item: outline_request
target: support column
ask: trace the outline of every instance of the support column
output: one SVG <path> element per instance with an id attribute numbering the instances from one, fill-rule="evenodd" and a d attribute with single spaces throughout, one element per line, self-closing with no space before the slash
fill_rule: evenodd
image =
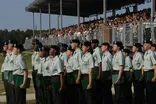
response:
<path id="1" fill-rule="evenodd" d="M 42 17 L 41 8 L 40 11 L 40 34 L 42 34 Z"/>
<path id="2" fill-rule="evenodd" d="M 33 38 L 35 35 L 35 15 L 33 11 Z"/>
<path id="3" fill-rule="evenodd" d="M 57 23 L 58 29 L 60 29 L 60 25 L 59 27 L 60 23 L 59 20 L 60 16 L 58 14 L 57 19 Z"/>
<path id="4" fill-rule="evenodd" d="M 151 37 L 153 42 L 156 42 L 156 40 L 155 37 L 156 39 L 154 32 L 154 23 L 155 9 L 155 0 L 151 0 Z"/>
<path id="5" fill-rule="evenodd" d="M 85 17 L 83 17 L 83 22 L 85 22 Z"/>
<path id="6" fill-rule="evenodd" d="M 114 18 L 116 14 L 116 10 L 114 8 L 112 11 L 112 15 Z"/>
<path id="7" fill-rule="evenodd" d="M 61 31 L 63 27 L 63 23 L 62 10 L 62 0 L 60 0 L 60 21 L 61 25 L 60 23 L 61 27 Z"/>
<path id="8" fill-rule="evenodd" d="M 138 7 L 136 3 L 134 7 L 133 5 L 133 12 L 136 12 L 138 9 Z"/>
<path id="9" fill-rule="evenodd" d="M 106 23 L 106 8 L 107 10 L 106 4 L 106 0 L 103 0 L 103 12 L 104 18 L 103 22 Z"/>
<path id="10" fill-rule="evenodd" d="M 48 6 L 49 18 L 49 34 L 51 31 L 51 6 L 49 2 Z"/>
<path id="11" fill-rule="evenodd" d="M 80 26 L 80 0 L 77 0 L 77 11 L 78 23 L 78 30 Z"/>

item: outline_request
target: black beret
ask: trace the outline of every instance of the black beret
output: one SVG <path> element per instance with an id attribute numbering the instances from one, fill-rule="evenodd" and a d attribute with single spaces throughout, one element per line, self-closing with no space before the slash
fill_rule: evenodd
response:
<path id="1" fill-rule="evenodd" d="M 80 44 L 80 41 L 78 39 L 74 39 L 73 41 L 72 39 L 72 43 L 76 43 Z"/>
<path id="2" fill-rule="evenodd" d="M 123 46 L 123 43 L 120 41 L 114 41 L 113 44 L 119 46 Z"/>
<path id="3" fill-rule="evenodd" d="M 23 47 L 23 45 L 19 44 L 14 44 L 14 48 L 16 48 L 21 50 L 25 49 Z"/>
<path id="4" fill-rule="evenodd" d="M 86 41 L 81 45 L 87 46 L 85 47 L 91 46 L 91 42 L 87 41 Z"/>
<path id="5" fill-rule="evenodd" d="M 152 45 L 154 43 L 150 40 L 144 40 L 144 43 L 147 43 Z"/>
<path id="6" fill-rule="evenodd" d="M 17 44 L 17 41 L 12 40 L 8 40 L 8 43 L 13 44 Z"/>
<path id="7" fill-rule="evenodd" d="M 91 43 L 95 43 L 99 44 L 99 41 L 97 39 L 93 39 L 92 41 L 91 39 Z"/>
<path id="8" fill-rule="evenodd" d="M 51 48 L 55 50 L 59 50 L 60 49 L 57 45 L 53 45 L 49 48 Z"/>
<path id="9" fill-rule="evenodd" d="M 8 44 L 7 40 L 5 43 L 4 41 L 4 45 L 8 45 Z"/>
<path id="10" fill-rule="evenodd" d="M 130 52 L 130 50 L 128 49 L 123 49 L 123 53 L 124 52 L 129 54 Z"/>
<path id="11" fill-rule="evenodd" d="M 39 50 L 40 51 L 44 51 L 49 52 L 49 48 L 47 47 L 39 47 L 38 51 Z"/>
<path id="12" fill-rule="evenodd" d="M 66 44 L 60 43 L 59 46 L 62 47 L 67 48 L 69 46 Z"/>
<path id="13" fill-rule="evenodd" d="M 74 51 L 71 46 L 70 44 L 67 48 L 67 50 Z"/>
<path id="14" fill-rule="evenodd" d="M 143 46 L 139 43 L 135 43 L 132 45 L 138 48 L 141 48 Z"/>
<path id="15" fill-rule="evenodd" d="M 154 44 L 151 46 L 156 48 L 156 44 Z"/>
<path id="16" fill-rule="evenodd" d="M 39 45 L 40 43 L 41 42 L 37 39 L 33 39 L 32 42 L 32 44 L 36 44 Z"/>
<path id="17" fill-rule="evenodd" d="M 109 46 L 111 45 L 107 42 L 105 42 L 101 44 L 103 45 L 101 46 L 105 45 L 103 46 Z"/>

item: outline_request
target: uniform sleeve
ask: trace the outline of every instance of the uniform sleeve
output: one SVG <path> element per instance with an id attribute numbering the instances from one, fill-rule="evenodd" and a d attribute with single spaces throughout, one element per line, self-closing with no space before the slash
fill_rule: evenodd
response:
<path id="1" fill-rule="evenodd" d="M 128 58 L 128 67 L 131 68 L 132 68 L 132 62 L 131 58 Z"/>
<path id="2" fill-rule="evenodd" d="M 56 63 L 56 67 L 59 73 L 63 72 L 64 68 L 64 66 L 62 61 L 59 57 Z"/>
<path id="3" fill-rule="evenodd" d="M 150 56 L 152 64 L 155 65 L 156 65 L 156 58 L 153 52 L 152 52 Z"/>
<path id="4" fill-rule="evenodd" d="M 123 54 L 121 52 L 118 57 L 119 64 L 120 66 L 124 66 L 125 64 L 125 59 Z"/>
<path id="5" fill-rule="evenodd" d="M 68 57 L 65 53 L 64 55 L 64 66 L 66 66 L 68 59 Z"/>
<path id="6" fill-rule="evenodd" d="M 79 51 L 78 56 L 78 60 L 77 58 L 78 64 L 77 65 L 77 69 L 80 70 L 80 63 L 82 59 L 82 51 Z"/>
<path id="7" fill-rule="evenodd" d="M 23 59 L 25 58 L 21 58 L 19 62 L 19 64 L 22 70 L 23 68 L 23 70 L 27 69 L 25 60 Z"/>
<path id="8" fill-rule="evenodd" d="M 33 67 L 34 65 L 34 56 L 32 54 L 31 59 L 31 63 Z"/>
<path id="9" fill-rule="evenodd" d="M 102 61 L 102 58 L 100 50 L 97 51 L 97 57 L 98 63 L 99 65 Z"/>
<path id="10" fill-rule="evenodd" d="M 94 63 L 92 55 L 89 59 L 89 67 L 90 69 L 94 68 Z"/>

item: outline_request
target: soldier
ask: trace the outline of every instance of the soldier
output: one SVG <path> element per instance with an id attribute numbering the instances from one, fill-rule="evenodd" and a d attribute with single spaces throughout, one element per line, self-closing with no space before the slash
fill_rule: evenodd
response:
<path id="1" fill-rule="evenodd" d="M 124 91 L 124 69 L 125 61 L 124 56 L 121 51 L 123 49 L 123 45 L 122 42 L 118 41 L 116 41 L 112 44 L 114 44 L 113 47 L 114 54 L 112 62 L 113 67 L 113 71 L 112 80 L 114 85 L 115 91 L 115 100 L 117 104 L 126 104 L 124 100 L 125 100 Z"/>
<path id="2" fill-rule="evenodd" d="M 51 46 L 50 50 L 51 52 L 51 56 L 52 54 L 53 58 L 50 63 L 51 66 L 50 69 L 51 74 L 52 78 L 51 77 L 52 88 L 51 86 L 52 90 L 53 100 L 53 104 L 61 104 L 65 103 L 63 101 L 63 77 L 64 65 L 62 61 L 59 57 L 60 51 L 59 47 L 54 45 L 55 46 Z"/>
<path id="3" fill-rule="evenodd" d="M 111 73 L 112 69 L 112 56 L 110 52 L 109 51 L 110 47 L 109 43 L 105 42 L 106 43 L 103 43 L 101 48 L 103 53 L 102 60 L 102 76 L 101 74 L 102 87 L 101 85 L 102 90 L 103 104 L 113 104 L 112 93 L 111 89 L 112 87 Z"/>
<path id="4" fill-rule="evenodd" d="M 41 47 L 42 47 L 42 45 L 39 41 L 38 39 L 34 39 L 32 42 L 32 46 L 33 52 L 31 59 L 32 63 L 32 69 L 33 67 L 32 72 L 32 77 L 35 91 L 36 103 L 37 104 L 39 104 L 37 97 L 38 99 L 37 95 L 38 96 L 37 92 L 36 79 L 37 72 L 37 68 L 36 67 L 38 66 L 35 67 L 36 64 L 39 60 L 40 59 L 38 53 L 38 48 Z"/>
<path id="5" fill-rule="evenodd" d="M 95 65 L 93 72 L 93 79 L 95 82 L 96 90 L 95 94 L 96 98 L 96 102 L 99 104 L 102 104 L 102 94 L 101 79 L 102 70 L 101 66 L 102 54 L 101 50 L 98 45 L 99 45 L 99 41 L 96 39 L 94 39 L 90 42 L 93 44 L 91 44 L 93 51 L 93 53 L 94 63 L 95 61 L 94 65 L 95 63 L 94 67 Z"/>
<path id="6" fill-rule="evenodd" d="M 86 104 L 93 104 L 93 100 L 92 89 L 92 81 L 93 83 L 92 74 L 94 66 L 94 64 L 93 57 L 89 51 L 89 49 L 91 45 L 91 43 L 86 41 L 82 46 L 82 50 L 84 54 L 82 57 L 80 65 L 80 69 L 82 74 L 82 81 L 81 79 L 83 89 L 85 93 L 85 96 Z"/>
<path id="7" fill-rule="evenodd" d="M 13 69 L 14 81 L 13 80 L 15 95 L 15 104 L 26 104 L 26 85 L 28 74 L 28 70 L 26 66 L 26 63 L 22 55 L 23 47 L 22 45 L 18 45 L 14 44 L 14 46 L 13 53 L 16 57 L 14 61 Z M 23 79 L 22 85 L 21 83 L 20 86 L 16 85 L 20 82 L 17 80 L 22 80 Z"/>
<path id="8" fill-rule="evenodd" d="M 129 55 L 130 55 L 130 50 L 128 49 L 124 49 L 123 51 L 125 58 L 125 66 L 124 71 L 125 77 L 124 75 L 125 84 L 124 82 L 125 86 L 125 94 L 126 100 L 128 104 L 132 104 L 132 92 L 131 88 L 132 84 L 132 72 L 131 74 L 132 66 L 132 61 Z"/>
<path id="9" fill-rule="evenodd" d="M 67 104 L 74 104 L 75 102 L 75 100 L 77 96 L 75 95 L 76 93 L 74 87 L 75 82 L 74 73 L 73 74 L 74 70 L 74 59 L 73 55 L 74 51 L 71 46 L 68 46 L 67 51 L 67 55 L 69 58 L 66 65 L 66 74 L 67 72 L 66 76 L 67 82 L 66 80 L 67 86 Z"/>
<path id="10" fill-rule="evenodd" d="M 152 44 L 151 50 L 155 53 L 156 56 L 156 44 Z"/>
<path id="11" fill-rule="evenodd" d="M 142 46 L 140 43 L 135 43 L 134 45 L 133 43 L 132 52 L 134 53 L 132 63 L 133 67 L 133 71 L 132 71 L 134 74 L 133 82 L 134 88 L 134 100 L 135 104 L 143 104 L 144 100 L 144 83 L 142 75 L 143 73 L 142 74 L 143 61 Z"/>
<path id="12" fill-rule="evenodd" d="M 146 51 L 144 55 L 144 69 L 145 73 L 146 87 L 146 94 L 147 104 L 153 104 L 154 100 L 155 102 L 155 97 L 154 97 L 156 90 L 156 58 L 153 51 L 151 50 L 152 42 L 147 40 L 147 42 L 145 39 L 144 44 L 144 50 Z"/>
<path id="13" fill-rule="evenodd" d="M 76 96 L 77 95 L 76 99 L 77 98 L 75 101 L 76 104 L 80 103 L 81 97 L 81 96 L 80 92 L 81 94 L 80 89 L 81 91 L 80 82 L 80 64 L 82 56 L 82 52 L 80 48 L 79 49 L 80 43 L 80 41 L 76 39 L 74 40 L 72 40 L 72 44 L 71 44 L 73 51 L 74 49 L 74 55 L 73 53 L 74 61 L 73 59 L 74 65 L 74 70 L 73 74 L 74 72 L 75 82 L 75 89 L 77 92 Z"/>
<path id="14" fill-rule="evenodd" d="M 9 96 L 7 87 L 8 79 L 6 77 L 7 73 L 8 75 L 7 68 L 8 65 L 7 64 L 8 60 L 8 56 L 7 52 L 8 48 L 8 44 L 9 43 L 5 42 L 3 48 L 3 52 L 5 53 L 4 57 L 5 56 L 4 62 L 3 62 L 1 71 L 2 73 L 2 81 L 4 81 L 4 86 L 6 94 L 6 103 L 9 104 Z"/>

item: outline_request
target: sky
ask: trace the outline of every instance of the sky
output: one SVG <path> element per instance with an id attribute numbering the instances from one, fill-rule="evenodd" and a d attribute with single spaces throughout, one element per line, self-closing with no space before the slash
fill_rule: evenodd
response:
<path id="1" fill-rule="evenodd" d="M 25 7 L 29 5 L 29 4 L 33 2 L 33 0 L 0 0 L 0 29 L 16 30 L 18 29 L 22 30 L 31 29 L 33 28 L 32 22 L 33 18 L 32 17 L 32 13 L 28 12 L 25 11 Z M 65 16 L 63 16 L 63 27 L 75 24 L 77 23 L 77 17 Z M 42 14 L 42 28 L 44 29 L 48 29 L 48 14 Z M 53 28 L 57 28 L 57 15 L 51 15 L 51 27 Z M 39 18 L 39 14 L 37 13 L 35 13 L 35 25 L 39 30 L 39 23 L 40 19 Z M 150 7 L 150 3 L 144 5 L 142 5 L 138 7 L 139 10 L 143 8 L 147 8 Z M 126 10 L 121 10 L 116 12 L 118 13 L 118 14 L 125 11 Z M 87 18 L 87 20 L 92 20 L 96 17 L 89 17 L 91 18 Z M 108 13 L 108 17 L 110 14 L 111 13 Z M 82 17 L 81 20 L 82 22 Z"/>

